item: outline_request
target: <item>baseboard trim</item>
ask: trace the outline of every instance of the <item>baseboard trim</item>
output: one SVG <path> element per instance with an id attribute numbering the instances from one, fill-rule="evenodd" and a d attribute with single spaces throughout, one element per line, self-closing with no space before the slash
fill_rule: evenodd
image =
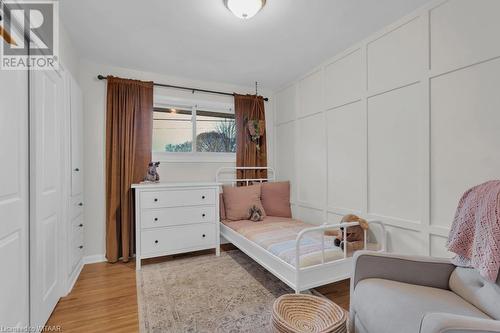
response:
<path id="1" fill-rule="evenodd" d="M 86 264 L 91 264 L 95 263 L 106 262 L 107 261 L 104 254 L 100 255 L 96 255 L 86 256 L 83 258 L 83 263 Z"/>
<path id="2" fill-rule="evenodd" d="M 73 273 L 71 277 L 71 278 L 70 282 L 66 291 L 66 296 L 71 292 L 76 282 L 77 281 L 82 270 L 84 265 L 84 261 L 83 263 L 84 258 L 81 258 L 83 259 L 79 262 L 77 267 Z"/>

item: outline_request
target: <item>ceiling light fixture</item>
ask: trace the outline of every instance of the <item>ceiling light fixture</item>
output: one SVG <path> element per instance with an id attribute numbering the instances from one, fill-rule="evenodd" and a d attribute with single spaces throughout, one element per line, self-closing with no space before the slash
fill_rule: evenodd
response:
<path id="1" fill-rule="evenodd" d="M 226 7 L 237 17 L 241 19 L 249 19 L 256 15 L 264 6 L 266 4 L 266 0 L 223 0 Z"/>

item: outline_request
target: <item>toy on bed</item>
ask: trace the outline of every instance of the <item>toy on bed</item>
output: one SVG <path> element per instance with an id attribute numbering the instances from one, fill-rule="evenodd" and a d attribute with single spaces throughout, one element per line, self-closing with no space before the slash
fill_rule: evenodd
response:
<path id="1" fill-rule="evenodd" d="M 363 232 L 369 228 L 368 222 L 364 219 L 357 216 L 353 214 L 349 214 L 342 217 L 341 223 L 358 222 L 360 225 L 353 226 L 346 228 L 346 233 L 347 251 L 355 251 L 360 250 L 364 248 L 364 237 L 365 233 Z M 329 230 L 325 231 L 325 235 L 330 236 L 335 236 L 334 244 L 339 247 L 343 250 L 345 246 L 343 236 L 343 232 L 344 228 L 341 226 L 340 231 L 334 230 Z"/>
<path id="2" fill-rule="evenodd" d="M 254 205 L 249 210 L 249 216 L 250 214 L 249 220 L 253 221 L 254 222 L 263 221 L 264 218 L 263 213 L 261 209 Z"/>

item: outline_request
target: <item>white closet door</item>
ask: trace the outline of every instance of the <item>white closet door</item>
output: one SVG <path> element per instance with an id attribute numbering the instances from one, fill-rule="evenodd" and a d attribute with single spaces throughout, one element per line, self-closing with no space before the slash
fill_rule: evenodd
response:
<path id="1" fill-rule="evenodd" d="M 83 103 L 81 90 L 72 76 L 70 80 L 71 112 L 71 164 L 72 168 L 71 191 L 71 196 L 76 196 L 82 193 L 83 189 L 82 181 L 83 177 L 83 172 L 82 168 L 83 164 L 83 120 L 82 103 Z"/>
<path id="2" fill-rule="evenodd" d="M 24 71 L 1 71 L 0 80 L 0 220 L 0 324 L 7 327 L 25 326 L 29 324 L 28 265 L 28 203 L 28 107 L 28 74 Z"/>
<path id="3" fill-rule="evenodd" d="M 61 163 L 62 153 L 62 134 L 63 80 L 56 71 L 31 71 L 30 76 L 30 147 L 31 159 L 30 163 L 31 185 L 31 226 L 30 230 L 31 238 L 30 258 L 31 310 L 31 325 L 43 325 L 49 317 L 60 297 L 62 284 L 60 271 L 61 245 L 62 234 L 61 229 L 62 208 L 63 200 L 61 191 L 62 177 Z"/>

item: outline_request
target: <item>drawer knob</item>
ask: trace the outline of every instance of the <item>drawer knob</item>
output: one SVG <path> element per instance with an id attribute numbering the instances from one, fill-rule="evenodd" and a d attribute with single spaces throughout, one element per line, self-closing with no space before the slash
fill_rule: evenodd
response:
<path id="1" fill-rule="evenodd" d="M 158 199 L 156 198 L 154 198 L 154 202 L 158 202 Z"/>
<path id="2" fill-rule="evenodd" d="M 77 205 L 79 206 L 83 206 L 83 203 L 81 202 Z"/>
<path id="3" fill-rule="evenodd" d="M 204 234 L 201 236 L 204 238 L 207 236 Z"/>
<path id="4" fill-rule="evenodd" d="M 81 245 L 80 244 L 79 249 L 83 249 L 83 245 Z"/>
<path id="5" fill-rule="evenodd" d="M 204 213 L 203 212 L 202 217 L 205 217 L 207 215 Z"/>
<path id="6" fill-rule="evenodd" d="M 205 196 L 203 194 L 202 199 L 205 199 Z"/>
<path id="7" fill-rule="evenodd" d="M 82 227 L 83 227 L 83 224 L 80 224 L 77 226 Z"/>
<path id="8" fill-rule="evenodd" d="M 75 168 L 74 171 L 79 172 L 81 170 L 79 168 Z"/>
<path id="9" fill-rule="evenodd" d="M 155 222 L 159 220 L 158 219 L 156 216 L 154 219 Z"/>
<path id="10" fill-rule="evenodd" d="M 155 240 L 155 244 L 158 244 L 159 241 L 157 240 Z"/>

